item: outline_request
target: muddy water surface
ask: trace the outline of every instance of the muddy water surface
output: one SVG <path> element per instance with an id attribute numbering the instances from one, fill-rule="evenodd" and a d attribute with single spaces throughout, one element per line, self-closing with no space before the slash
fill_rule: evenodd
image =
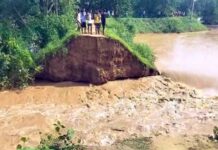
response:
<path id="1" fill-rule="evenodd" d="M 20 138 L 24 136 L 31 138 L 27 144 L 32 146 L 39 144 L 39 132 L 45 133 L 52 132 L 52 124 L 59 120 L 69 128 L 73 128 L 76 132 L 75 141 L 82 140 L 82 144 L 90 146 L 99 147 L 99 150 L 103 150 L 102 147 L 108 146 L 108 150 L 113 150 L 110 146 L 118 141 L 135 138 L 148 137 L 152 137 L 154 148 L 150 150 L 185 150 L 189 149 L 204 150 L 217 150 L 218 145 L 208 141 L 207 135 L 211 135 L 213 130 L 214 126 L 218 124 L 218 98 L 205 98 L 197 91 L 185 85 L 174 82 L 167 78 L 160 76 L 154 77 L 147 77 L 136 80 L 129 80 L 115 81 L 99 86 L 86 85 L 68 82 L 52 84 L 48 83 L 44 84 L 38 84 L 19 91 L 4 91 L 0 92 L 0 140 L 1 150 L 15 150 Z M 123 150 L 132 149 L 124 147 L 120 148 L 115 147 L 114 150 Z M 203 142 L 201 145 L 195 141 Z M 203 145 L 203 148 L 198 148 Z"/>
<path id="2" fill-rule="evenodd" d="M 212 30 L 201 32 L 188 33 L 176 34 L 140 34 L 136 36 L 135 41 L 141 43 L 146 43 L 154 49 L 157 58 L 156 65 L 159 70 L 164 74 L 166 74 L 177 81 L 181 81 L 192 86 L 203 89 L 208 94 L 218 95 L 218 68 L 217 70 L 218 64 L 218 29 L 212 29 Z"/>

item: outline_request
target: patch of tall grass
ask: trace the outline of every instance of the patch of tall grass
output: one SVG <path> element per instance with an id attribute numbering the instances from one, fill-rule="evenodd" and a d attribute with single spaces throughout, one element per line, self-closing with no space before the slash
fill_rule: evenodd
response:
<path id="1" fill-rule="evenodd" d="M 206 30 L 206 27 L 202 24 L 196 18 L 184 17 L 168 17 L 164 18 L 131 18 L 109 19 L 108 22 L 109 24 L 115 20 L 118 22 L 128 26 L 131 26 L 132 30 L 133 30 L 137 33 L 147 33 L 151 32 L 156 33 L 175 33 L 190 32 Z"/>

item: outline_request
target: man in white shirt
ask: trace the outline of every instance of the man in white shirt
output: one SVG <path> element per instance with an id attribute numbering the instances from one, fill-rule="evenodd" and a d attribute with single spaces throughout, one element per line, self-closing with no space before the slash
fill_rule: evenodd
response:
<path id="1" fill-rule="evenodd" d="M 92 11 L 91 11 L 87 13 L 87 19 L 88 29 L 88 33 L 91 34 L 92 34 L 92 26 L 93 22 L 92 15 Z"/>
<path id="2" fill-rule="evenodd" d="M 81 22 L 82 34 L 85 34 L 86 32 L 86 13 L 84 10 L 81 14 Z"/>

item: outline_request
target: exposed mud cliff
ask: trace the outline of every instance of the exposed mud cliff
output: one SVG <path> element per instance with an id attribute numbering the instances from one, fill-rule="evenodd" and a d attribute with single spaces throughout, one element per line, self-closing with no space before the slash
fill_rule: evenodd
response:
<path id="1" fill-rule="evenodd" d="M 57 82 L 62 81 L 75 81 L 86 82 L 96 84 L 101 84 L 111 80 L 129 78 L 136 78 L 146 76 L 155 75 L 159 73 L 157 71 L 148 67 L 142 63 L 125 48 L 122 44 L 117 41 L 105 37 L 85 36 L 80 36 L 76 38 L 71 40 L 67 45 L 68 52 L 66 55 L 60 54 L 47 58 L 44 64 L 44 68 L 43 72 L 39 76 L 40 78 L 48 80 Z"/>

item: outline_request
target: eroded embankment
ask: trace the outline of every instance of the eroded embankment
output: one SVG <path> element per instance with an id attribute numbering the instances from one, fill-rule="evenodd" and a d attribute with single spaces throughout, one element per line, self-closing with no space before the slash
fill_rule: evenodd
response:
<path id="1" fill-rule="evenodd" d="M 76 138 L 82 140 L 82 144 L 92 146 L 108 146 L 119 140 L 141 137 L 153 137 L 154 144 L 151 146 L 158 150 L 165 150 L 186 149 L 193 148 L 201 150 L 209 149 L 216 150 L 217 146 L 207 140 L 203 140 L 203 144 L 198 144 L 202 142 L 200 137 L 207 139 L 205 136 L 212 134 L 213 127 L 218 124 L 218 102 L 217 98 L 205 98 L 197 91 L 184 85 L 174 82 L 167 78 L 158 76 L 154 77 L 142 78 L 138 80 L 115 81 L 99 86 L 91 86 L 72 83 L 42 84 L 27 88 L 22 91 L 8 91 L 0 92 L 0 140 L 1 150 L 13 150 L 19 142 L 20 137 L 26 136 L 31 138 L 29 145 L 37 145 L 39 141 L 39 131 L 44 132 L 50 131 L 54 122 L 58 119 L 69 127 L 74 128 L 76 132 Z M 122 150 L 126 150 L 125 146 Z"/>
<path id="2" fill-rule="evenodd" d="M 74 38 L 70 41 L 66 46 L 68 50 L 67 54 L 57 54 L 53 56 L 47 57 L 43 65 L 43 71 L 38 77 L 42 79 L 58 82 L 61 81 L 75 81 L 92 83 L 97 84 L 105 83 L 105 82 L 118 79 L 131 78 L 136 78 L 146 76 L 156 75 L 159 73 L 154 69 L 149 67 L 142 63 L 126 48 L 120 43 L 118 41 L 101 36 L 83 36 L 85 35 Z"/>

